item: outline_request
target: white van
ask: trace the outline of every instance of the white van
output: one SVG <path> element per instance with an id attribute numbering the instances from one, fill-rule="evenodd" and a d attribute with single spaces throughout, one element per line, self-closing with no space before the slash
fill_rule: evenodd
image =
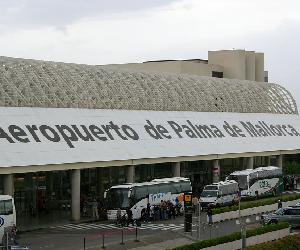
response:
<path id="1" fill-rule="evenodd" d="M 207 207 L 210 203 L 213 207 L 216 207 L 233 204 L 237 202 L 238 198 L 239 187 L 237 182 L 233 180 L 229 180 L 231 181 L 227 181 L 215 183 L 208 185 L 205 186 L 200 196 L 200 203 L 202 208 L 203 208 Z"/>
<path id="2" fill-rule="evenodd" d="M 16 212 L 13 198 L 11 196 L 7 195 L 0 195 L 0 246 L 3 241 L 5 232 L 10 232 L 11 229 L 14 224 L 16 225 Z"/>

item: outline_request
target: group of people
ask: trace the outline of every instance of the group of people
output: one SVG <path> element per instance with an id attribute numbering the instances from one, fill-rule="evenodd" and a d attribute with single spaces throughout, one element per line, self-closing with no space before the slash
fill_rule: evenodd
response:
<path id="1" fill-rule="evenodd" d="M 157 205 L 150 205 L 150 203 L 147 204 L 147 208 L 144 208 L 141 212 L 141 220 L 145 222 L 163 220 L 165 220 L 173 218 L 175 219 L 176 215 L 180 214 L 180 207 L 179 203 L 175 205 L 170 201 L 165 201 L 161 200 L 161 202 Z"/>
<path id="2" fill-rule="evenodd" d="M 146 207 L 141 210 L 141 215 L 140 220 L 133 220 L 133 215 L 131 209 L 127 209 L 126 214 L 122 214 L 120 207 L 117 211 L 117 224 L 123 226 L 131 224 L 133 225 L 135 224 L 137 225 L 143 222 L 147 223 L 151 221 L 155 221 L 171 219 L 171 218 L 175 219 L 177 215 L 181 215 L 181 204 L 178 202 L 176 202 L 175 206 L 171 201 L 167 201 L 161 200 L 160 204 L 152 205 L 149 202 Z"/>

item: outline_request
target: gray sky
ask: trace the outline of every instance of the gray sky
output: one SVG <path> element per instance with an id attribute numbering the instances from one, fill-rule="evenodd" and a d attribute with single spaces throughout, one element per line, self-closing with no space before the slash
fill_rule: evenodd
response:
<path id="1" fill-rule="evenodd" d="M 298 61 L 300 57 L 300 0 L 294 0 L 124 0 L 0 0 L 0 55 L 5 56 L 29 58 L 58 61 L 94 64 L 140 62 L 148 60 L 169 59 L 207 58 L 207 50 L 230 49 L 240 49 L 253 50 L 265 53 L 265 60 L 266 70 L 269 70 L 270 81 L 279 83 L 291 91 L 300 107 L 300 85 L 298 81 Z"/>

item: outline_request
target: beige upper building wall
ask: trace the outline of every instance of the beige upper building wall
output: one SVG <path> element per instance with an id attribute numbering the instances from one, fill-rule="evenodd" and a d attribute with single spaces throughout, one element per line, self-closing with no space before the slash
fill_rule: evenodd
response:
<path id="1" fill-rule="evenodd" d="M 220 51 L 209 51 L 208 54 L 208 62 L 211 64 L 219 65 L 223 66 L 224 70 L 223 74 L 224 78 L 237 79 L 245 80 L 246 78 L 246 52 L 243 50 L 222 50 Z"/>
<path id="2" fill-rule="evenodd" d="M 245 57 L 246 55 L 246 70 L 245 75 L 246 73 L 246 79 L 248 80 L 255 81 L 256 76 L 256 72 L 255 57 L 255 52 L 253 51 L 247 51 Z"/>
<path id="3" fill-rule="evenodd" d="M 264 54 L 262 53 L 255 53 L 255 63 L 256 67 L 255 76 L 255 81 L 260 82 L 264 82 L 264 75 L 265 77 L 264 68 Z"/>
<path id="4" fill-rule="evenodd" d="M 140 71 L 161 72 L 196 75 L 203 76 L 213 76 L 213 71 L 222 72 L 224 78 L 255 81 L 261 82 L 265 82 L 264 73 L 264 54 L 253 51 L 239 50 L 222 50 L 218 51 L 208 51 L 208 60 L 195 59 L 187 60 L 174 60 L 152 61 L 141 63 L 118 64 L 106 65 L 102 66 L 114 69 L 126 69 Z"/>
<path id="5" fill-rule="evenodd" d="M 219 65 L 213 65 L 209 64 L 205 61 L 192 60 L 190 61 L 157 61 L 141 63 L 118 64 L 104 65 L 104 67 L 115 69 L 125 69 L 141 71 L 164 72 L 182 74 L 188 74 L 204 76 L 212 76 L 212 71 L 223 72 L 223 67 Z"/>

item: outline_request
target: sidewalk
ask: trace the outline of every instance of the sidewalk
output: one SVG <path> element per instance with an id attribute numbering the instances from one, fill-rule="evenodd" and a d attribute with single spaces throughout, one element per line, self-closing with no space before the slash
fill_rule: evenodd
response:
<path id="1" fill-rule="evenodd" d="M 176 238 L 178 239 L 169 240 L 158 243 L 148 245 L 135 248 L 128 248 L 131 250 L 161 250 L 170 249 L 181 246 L 194 243 L 195 242 L 191 240 L 186 238 Z"/>

